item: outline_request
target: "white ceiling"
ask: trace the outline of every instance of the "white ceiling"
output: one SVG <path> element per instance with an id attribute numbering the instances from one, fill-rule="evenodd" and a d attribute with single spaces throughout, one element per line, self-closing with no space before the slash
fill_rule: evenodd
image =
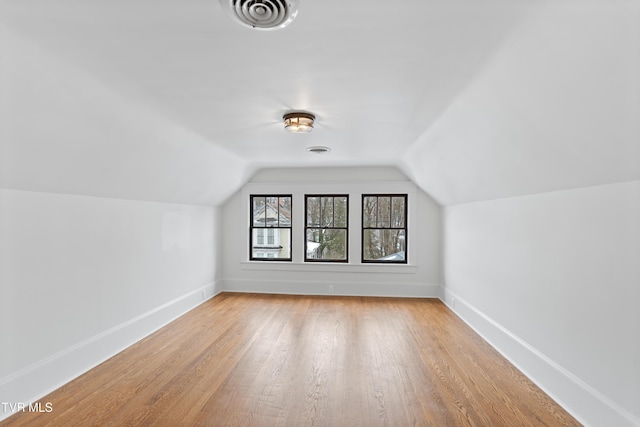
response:
<path id="1" fill-rule="evenodd" d="M 215 0 L 0 0 L 0 187 L 195 204 L 219 204 L 261 167 L 395 165 L 443 205 L 640 179 L 640 0 L 396 0 L 300 0 L 299 16 L 289 27 L 278 31 L 255 31 L 234 23 Z M 282 130 L 281 115 L 291 109 L 309 110 L 318 116 L 317 131 L 307 135 L 289 135 Z M 317 156 L 304 151 L 310 145 L 328 145 L 332 152 Z"/>

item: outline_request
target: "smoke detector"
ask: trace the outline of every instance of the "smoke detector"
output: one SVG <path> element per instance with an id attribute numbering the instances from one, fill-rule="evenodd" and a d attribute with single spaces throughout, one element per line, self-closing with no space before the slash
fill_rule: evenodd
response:
<path id="1" fill-rule="evenodd" d="M 255 29 L 264 30 L 274 30 L 283 28 L 291 23 L 297 14 L 297 6 L 298 0 L 220 0 L 221 4 L 234 19 L 242 25 Z"/>

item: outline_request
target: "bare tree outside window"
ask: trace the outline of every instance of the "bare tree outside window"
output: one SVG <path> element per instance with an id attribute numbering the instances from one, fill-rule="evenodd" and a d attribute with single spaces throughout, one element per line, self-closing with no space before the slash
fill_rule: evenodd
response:
<path id="1" fill-rule="evenodd" d="M 305 262 L 348 262 L 348 195 L 305 195 Z"/>
<path id="2" fill-rule="evenodd" d="M 391 195 L 363 195 L 362 212 L 362 262 L 393 263 L 407 263 L 406 251 L 407 229 L 407 194 L 393 194 Z"/>

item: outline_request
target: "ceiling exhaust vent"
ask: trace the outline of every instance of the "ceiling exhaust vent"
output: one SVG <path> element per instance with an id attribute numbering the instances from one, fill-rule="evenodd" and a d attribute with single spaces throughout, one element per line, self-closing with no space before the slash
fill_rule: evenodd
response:
<path id="1" fill-rule="evenodd" d="M 329 147 L 323 146 L 312 146 L 305 149 L 309 152 L 315 154 L 322 154 L 327 153 L 331 151 Z"/>
<path id="2" fill-rule="evenodd" d="M 282 28 L 290 24 L 297 15 L 297 4 L 298 0 L 220 0 L 221 4 L 234 19 L 242 25 L 252 28 L 263 30 L 273 30 Z"/>

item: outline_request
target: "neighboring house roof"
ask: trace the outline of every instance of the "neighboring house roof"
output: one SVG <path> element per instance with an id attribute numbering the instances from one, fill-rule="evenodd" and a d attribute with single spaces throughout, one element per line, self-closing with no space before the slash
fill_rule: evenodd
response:
<path id="1" fill-rule="evenodd" d="M 253 212 L 254 218 L 260 218 L 264 215 L 266 223 L 265 226 L 269 227 L 270 226 L 274 227 L 279 226 L 291 226 L 291 211 L 288 209 L 281 203 L 274 205 L 267 203 L 259 207 Z"/>

